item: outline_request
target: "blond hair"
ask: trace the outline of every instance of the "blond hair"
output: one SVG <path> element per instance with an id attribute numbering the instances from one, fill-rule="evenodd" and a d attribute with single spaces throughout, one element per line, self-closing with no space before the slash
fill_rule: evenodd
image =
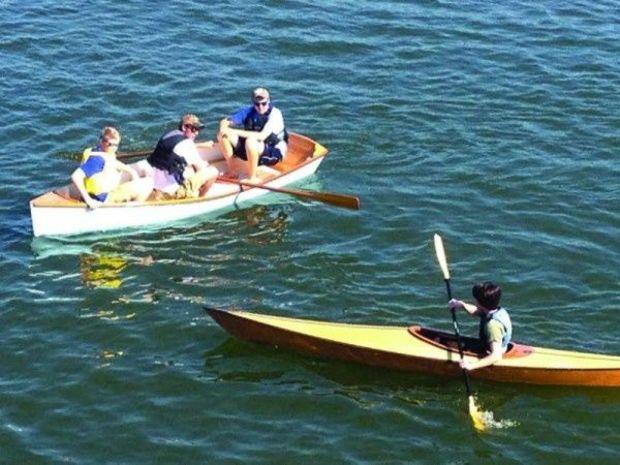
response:
<path id="1" fill-rule="evenodd" d="M 120 139 L 121 137 L 119 131 L 115 128 L 111 126 L 107 126 L 102 129 L 101 134 L 101 139 L 109 140 L 110 139 Z"/>
<path id="2" fill-rule="evenodd" d="M 188 114 L 183 115 L 179 124 L 179 129 L 182 130 L 184 125 L 191 126 L 200 128 L 204 127 L 197 115 L 190 113 L 186 113 Z"/>

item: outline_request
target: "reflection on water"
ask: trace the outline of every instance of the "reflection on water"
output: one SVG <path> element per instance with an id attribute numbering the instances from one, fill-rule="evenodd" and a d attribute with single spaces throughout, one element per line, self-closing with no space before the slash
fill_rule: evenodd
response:
<path id="1" fill-rule="evenodd" d="M 78 242 L 54 238 L 38 237 L 34 237 L 31 242 L 31 247 L 36 259 L 43 259 L 55 256 L 64 255 L 77 255 L 91 252 L 92 248 L 91 244 L 84 242 Z"/>
<path id="2" fill-rule="evenodd" d="M 122 283 L 120 275 L 122 271 L 127 265 L 127 260 L 119 255 L 103 253 L 99 254 L 83 254 L 79 256 L 79 267 L 83 283 L 89 287 L 118 289 Z"/>
<path id="3" fill-rule="evenodd" d="M 265 205 L 258 205 L 244 210 L 238 210 L 232 213 L 231 217 L 244 221 L 245 224 L 255 230 L 248 237 L 249 241 L 258 244 L 262 244 L 281 243 L 286 234 L 288 229 L 288 214 L 281 208 Z"/>

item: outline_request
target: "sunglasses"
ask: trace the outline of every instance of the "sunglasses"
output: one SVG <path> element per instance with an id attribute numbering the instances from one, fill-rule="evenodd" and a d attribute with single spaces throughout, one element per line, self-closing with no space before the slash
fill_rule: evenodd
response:
<path id="1" fill-rule="evenodd" d="M 270 102 L 267 100 L 268 101 L 258 102 L 254 102 L 254 105 L 258 107 L 264 106 L 268 106 Z"/>
<path id="2" fill-rule="evenodd" d="M 201 131 L 202 127 L 195 126 L 191 125 L 186 125 L 186 127 L 190 129 L 192 132 L 197 133 Z"/>
<path id="3" fill-rule="evenodd" d="M 120 143 L 120 142 L 111 141 L 106 139 L 104 139 L 108 146 L 113 147 L 119 147 Z"/>

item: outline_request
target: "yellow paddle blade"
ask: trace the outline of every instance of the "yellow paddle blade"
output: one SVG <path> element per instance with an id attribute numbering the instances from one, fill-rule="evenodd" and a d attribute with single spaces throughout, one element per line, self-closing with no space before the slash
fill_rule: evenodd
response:
<path id="1" fill-rule="evenodd" d="M 450 276 L 447 261 L 442 239 L 440 235 L 434 233 L 434 245 L 437 259 L 445 279 L 446 280 L 450 279 Z"/>
<path id="2" fill-rule="evenodd" d="M 481 410 L 476 404 L 473 396 L 469 396 L 469 413 L 475 429 L 479 432 L 485 432 L 489 430 L 493 430 L 509 428 L 519 424 L 515 421 L 506 419 L 500 420 L 495 420 L 493 413 L 494 412 Z"/>
<path id="3" fill-rule="evenodd" d="M 488 428 L 485 422 L 485 417 L 484 412 L 481 412 L 478 407 L 475 403 L 473 396 L 469 396 L 469 413 L 472 420 L 474 426 L 476 430 L 480 431 L 484 431 Z"/>

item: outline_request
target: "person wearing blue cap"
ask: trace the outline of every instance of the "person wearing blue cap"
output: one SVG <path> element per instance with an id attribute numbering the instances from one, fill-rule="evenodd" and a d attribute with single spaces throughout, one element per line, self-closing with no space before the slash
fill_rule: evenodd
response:
<path id="1" fill-rule="evenodd" d="M 258 165 L 275 165 L 286 157 L 288 136 L 285 126 L 282 112 L 272 104 L 269 91 L 265 88 L 259 87 L 252 92 L 252 105 L 241 109 L 227 118 L 221 120 L 217 138 L 227 165 L 228 174 L 234 174 L 232 158 L 236 157 L 246 161 L 248 178 L 243 181 L 254 183 L 260 182 L 257 172 Z"/>

